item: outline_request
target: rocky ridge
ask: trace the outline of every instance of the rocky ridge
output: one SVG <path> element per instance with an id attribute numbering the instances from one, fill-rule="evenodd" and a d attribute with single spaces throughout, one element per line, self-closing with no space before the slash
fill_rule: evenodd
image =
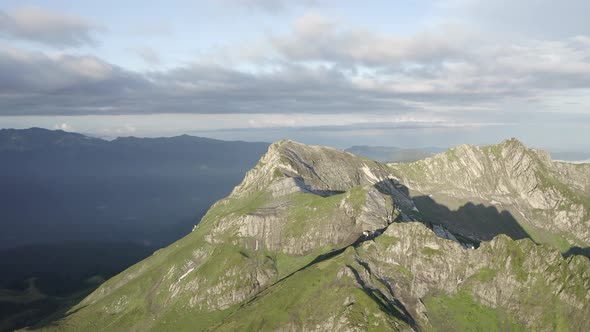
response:
<path id="1" fill-rule="evenodd" d="M 436 156 L 412 163 L 404 164 L 387 164 L 398 180 L 413 191 L 413 196 L 428 195 L 448 204 L 457 206 L 471 202 L 475 202 L 511 212 L 522 228 L 537 242 L 548 243 L 565 250 L 572 246 L 587 247 L 590 243 L 590 164 L 576 164 L 552 161 L 546 152 L 528 148 L 516 139 L 510 139 L 496 145 L 481 147 L 470 145 L 462 145 Z M 472 232 L 469 236 L 480 239 L 489 239 L 484 232 Z M 458 232 L 459 226 L 451 222 L 444 225 Z"/>

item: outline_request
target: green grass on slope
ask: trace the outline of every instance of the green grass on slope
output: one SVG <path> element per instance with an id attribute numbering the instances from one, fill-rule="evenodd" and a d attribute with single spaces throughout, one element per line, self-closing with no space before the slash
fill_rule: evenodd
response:
<path id="1" fill-rule="evenodd" d="M 328 227 L 334 223 L 335 214 L 338 209 L 341 202 L 345 200 L 353 207 L 354 213 L 358 215 L 366 201 L 366 192 L 360 187 L 355 187 L 344 193 L 327 197 L 324 197 L 309 193 L 294 193 L 289 196 L 290 208 L 288 218 L 289 222 L 286 226 L 286 231 L 285 236 L 290 236 L 299 237 L 312 228 L 316 228 L 321 225 Z"/>
<path id="2" fill-rule="evenodd" d="M 539 181 L 540 187 L 542 189 L 547 189 L 552 188 L 560 192 L 564 197 L 568 199 L 570 203 L 579 204 L 583 206 L 586 211 L 584 218 L 587 220 L 590 218 L 590 197 L 584 193 L 577 190 L 560 181 L 540 162 L 538 164 L 543 166 L 538 170 L 536 171 L 536 175 Z M 563 204 L 558 208 L 563 209 L 570 209 L 571 207 Z"/>
<path id="3" fill-rule="evenodd" d="M 205 313 L 193 310 L 173 310 L 166 312 L 166 314 L 160 317 L 154 323 L 150 331 L 190 332 L 209 331 L 211 327 L 220 322 L 234 311 L 239 306 L 235 305 L 225 310 L 218 310 Z"/>
<path id="4" fill-rule="evenodd" d="M 73 314 L 59 324 L 58 329 L 73 330 L 104 330 L 108 331 L 137 330 L 198 330 L 217 323 L 234 310 L 231 306 L 224 310 L 210 311 L 207 297 L 214 302 L 219 296 L 249 293 L 257 283 L 256 276 L 260 273 L 269 275 L 272 283 L 306 265 L 320 255 L 340 248 L 333 245 L 323 245 L 302 256 L 274 252 L 264 247 L 254 250 L 245 245 L 249 238 L 237 238 L 234 229 L 230 228 L 224 233 L 217 234 L 216 243 L 212 245 L 205 239 L 225 217 L 232 218 L 247 214 L 280 202 L 274 201 L 269 193 L 260 191 L 239 199 L 231 198 L 221 201 L 210 210 L 195 230 L 184 238 L 163 249 L 111 279 L 85 301 L 71 310 Z M 288 216 L 290 228 L 305 234 L 306 230 L 328 227 L 340 202 L 344 200 L 350 203 L 354 211 L 359 214 L 365 199 L 365 191 L 360 187 L 345 193 L 325 198 L 317 195 L 298 193 L 289 196 Z M 185 286 L 191 280 L 199 280 L 199 287 L 184 290 L 171 297 L 172 289 Z M 192 263 L 196 251 L 206 253 L 198 263 Z M 180 282 L 178 277 L 193 266 L 189 277 Z M 187 305 L 196 298 L 205 300 L 192 305 Z M 238 275 L 227 275 L 227 271 L 241 271 Z M 345 213 L 343 208 L 336 214 Z"/>
<path id="5" fill-rule="evenodd" d="M 481 147 L 481 149 L 485 154 L 489 156 L 490 154 L 494 156 L 495 158 L 499 160 L 503 159 L 502 156 L 501 151 L 502 153 L 502 146 L 498 144 L 499 145 L 493 145 L 485 146 Z"/>
<path id="6" fill-rule="evenodd" d="M 230 197 L 219 201 L 211 207 L 201 221 L 198 226 L 201 230 L 201 233 L 204 233 L 203 226 L 217 221 L 221 218 L 231 214 L 244 215 L 256 210 L 271 202 L 272 198 L 271 194 L 265 191 L 261 191 L 257 192 L 253 192 L 245 197 L 239 198 Z"/>
<path id="7" fill-rule="evenodd" d="M 431 323 L 432 331 L 479 331 L 483 332 L 504 331 L 526 331 L 524 327 L 502 310 L 485 306 L 477 302 L 466 292 L 458 292 L 457 294 L 451 295 L 443 295 L 427 297 L 424 301 L 426 307 L 428 311 L 428 317 Z"/>
<path id="8" fill-rule="evenodd" d="M 556 234 L 547 230 L 541 229 L 524 222 L 521 222 L 521 224 L 525 230 L 536 243 L 542 244 L 546 244 L 558 250 L 563 254 L 570 250 L 572 246 L 576 244 L 581 243 L 581 241 L 572 238 L 571 234 L 564 233 Z"/>
<path id="9" fill-rule="evenodd" d="M 366 331 L 395 331 L 399 327 L 406 326 L 382 311 L 378 304 L 357 285 L 353 277 L 345 272 L 347 263 L 352 262 L 352 247 L 340 255 L 316 264 L 296 273 L 259 294 L 213 329 L 220 331 L 274 331 L 279 329 L 296 330 L 320 329 L 324 324 L 338 324 L 338 322 L 345 322 L 341 328 L 354 328 Z"/>
<path id="10" fill-rule="evenodd" d="M 295 193 L 290 196 L 290 205 L 289 222 L 286 226 L 286 236 L 291 236 L 298 237 L 303 235 L 307 229 L 319 223 L 328 223 L 332 214 L 337 208 L 339 203 L 343 198 L 345 194 L 334 195 L 325 198 L 314 194 L 306 193 Z"/>

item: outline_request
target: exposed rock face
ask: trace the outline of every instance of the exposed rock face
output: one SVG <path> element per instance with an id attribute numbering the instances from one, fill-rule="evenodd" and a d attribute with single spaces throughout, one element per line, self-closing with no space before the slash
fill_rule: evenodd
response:
<path id="1" fill-rule="evenodd" d="M 391 225 L 380 239 L 363 244 L 358 250 L 360 258 L 368 257 L 367 265 L 375 275 L 380 276 L 391 285 L 398 299 L 408 307 L 411 314 L 419 320 L 428 320 L 428 310 L 417 299 L 426 299 L 437 292 L 448 294 L 466 293 L 475 301 L 489 307 L 504 310 L 511 313 L 523 326 L 536 331 L 554 329 L 544 323 L 545 315 L 555 315 L 555 307 L 542 305 L 545 301 L 559 303 L 564 306 L 564 310 L 576 317 L 590 311 L 586 304 L 590 299 L 588 278 L 590 274 L 588 259 L 578 256 L 573 256 L 566 260 L 557 252 L 547 247 L 539 246 L 527 239 L 514 241 L 503 235 L 497 236 L 494 240 L 484 243 L 476 250 L 465 250 L 455 243 L 432 236 L 431 232 L 418 223 Z M 573 279 L 566 284 L 579 284 L 580 288 L 564 286 L 564 279 L 566 275 Z M 570 326 L 574 331 L 584 326 L 572 321 Z M 401 273 L 399 267 L 408 269 Z"/>
<path id="2" fill-rule="evenodd" d="M 529 239 L 516 241 L 501 235 L 473 250 L 441 223 L 408 222 L 420 219 L 421 213 L 406 189 L 395 179 L 389 167 L 336 149 L 310 146 L 288 141 L 272 144 L 268 152 L 228 197 L 217 202 L 189 235 L 108 281 L 76 307 L 56 328 L 63 330 L 189 330 L 368 331 L 478 330 L 578 330 L 590 322 L 590 262 L 586 257 L 574 256 L 564 259 L 557 250 L 535 244 Z M 460 148 L 468 150 L 466 159 L 456 164 L 437 160 L 449 171 L 468 164 L 470 169 L 460 188 L 468 193 L 481 184 L 498 184 L 495 179 L 477 177 L 489 167 L 471 148 Z M 507 189 L 490 189 L 497 199 L 505 199 L 500 193 L 533 188 L 533 180 L 517 161 L 506 161 L 525 178 L 515 175 L 502 182 Z M 426 190 L 426 184 L 408 177 L 402 181 L 418 189 Z M 442 183 L 446 177 L 432 175 L 433 183 Z M 401 168 L 394 167 L 395 175 L 400 177 Z M 584 190 L 586 184 L 580 183 L 576 190 Z M 467 315 L 474 320 L 465 322 Z"/>
<path id="3" fill-rule="evenodd" d="M 287 254 L 305 255 L 327 246 L 338 248 L 354 243 L 366 231 L 371 233 L 384 228 L 398 218 L 403 218 L 404 211 L 414 207 L 413 201 L 395 186 L 386 167 L 373 161 L 363 159 L 342 151 L 325 147 L 309 146 L 289 141 L 282 141 L 271 145 L 268 152 L 254 169 L 247 174 L 244 181 L 234 189 L 229 197 L 217 203 L 215 207 L 230 206 L 241 200 L 246 201 L 246 207 L 253 209 L 245 214 L 229 214 L 221 218 L 206 239 L 211 243 L 223 243 L 228 234 L 238 235 L 232 240 L 235 244 L 248 238 L 249 248 L 262 247 Z"/>
<path id="4" fill-rule="evenodd" d="M 511 139 L 497 145 L 482 147 L 463 145 L 422 161 L 406 164 L 389 164 L 392 171 L 400 181 L 414 191 L 415 195 L 432 195 L 442 201 L 454 200 L 457 205 L 473 202 L 494 206 L 511 212 L 524 229 L 538 242 L 552 243 L 555 238 L 563 238 L 571 245 L 586 246 L 590 245 L 590 164 L 573 164 L 552 161 L 546 152 L 529 149 L 515 139 Z M 449 221 L 446 226 L 460 233 L 459 226 Z M 487 239 L 485 232 L 468 235 L 481 239 Z"/>

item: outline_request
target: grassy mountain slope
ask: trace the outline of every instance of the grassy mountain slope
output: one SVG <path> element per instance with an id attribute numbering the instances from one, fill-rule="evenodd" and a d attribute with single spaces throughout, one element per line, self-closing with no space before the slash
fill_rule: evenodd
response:
<path id="1" fill-rule="evenodd" d="M 575 255 L 566 259 L 549 247 L 536 245 L 528 239 L 516 241 L 501 235 L 473 250 L 467 250 L 444 228 L 418 222 L 420 215 L 406 188 L 394 179 L 387 166 L 331 148 L 309 146 L 289 141 L 272 144 L 267 153 L 228 197 L 217 202 L 189 235 L 109 280 L 71 310 L 68 316 L 46 328 L 60 330 L 140 331 L 153 330 L 195 331 L 204 330 L 232 331 L 237 330 L 403 331 L 474 330 L 578 330 L 589 323 L 590 260 Z"/>

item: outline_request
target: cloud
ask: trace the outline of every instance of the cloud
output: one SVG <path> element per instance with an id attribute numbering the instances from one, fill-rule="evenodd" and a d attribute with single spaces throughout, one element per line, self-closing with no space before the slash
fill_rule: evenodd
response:
<path id="1" fill-rule="evenodd" d="M 93 56 L 78 56 L 63 54 L 51 55 L 11 48 L 0 48 L 0 115 L 113 114 L 187 113 L 283 113 L 300 111 L 314 113 L 331 113 L 355 109 L 379 110 L 405 107 L 394 101 L 359 90 L 338 71 L 330 68 L 312 68 L 284 65 L 272 72 L 255 74 L 213 65 L 192 65 L 165 71 L 138 74 L 105 62 Z"/>
<path id="2" fill-rule="evenodd" d="M 131 135 L 136 133 L 138 129 L 136 126 L 129 124 L 124 124 L 123 126 L 119 126 L 112 128 L 106 128 L 100 132 L 103 134 L 108 135 L 114 135 L 118 136 L 123 135 Z"/>
<path id="3" fill-rule="evenodd" d="M 94 56 L 73 55 L 65 53 L 57 53 L 49 55 L 44 53 L 8 47 L 0 47 L 0 92 L 5 97 L 17 97 L 21 95 L 31 95 L 47 93 L 58 94 L 62 91 L 75 94 L 88 89 L 94 93 L 109 92 L 115 92 L 121 88 L 130 89 L 135 85 L 143 83 L 143 79 L 139 76 L 114 65 L 108 63 Z"/>
<path id="4" fill-rule="evenodd" d="M 272 37 L 270 41 L 279 53 L 290 60 L 299 61 L 329 61 L 347 64 L 354 64 L 372 66 L 390 65 L 395 63 L 412 62 L 439 62 L 449 57 L 460 56 L 463 52 L 463 48 L 472 38 L 466 32 L 451 26 L 444 27 L 439 31 L 433 32 L 427 31 L 408 37 L 382 34 L 360 28 L 351 28 L 317 14 L 312 13 L 303 16 L 295 21 L 293 34 Z"/>
<path id="5" fill-rule="evenodd" d="M 590 37 L 584 34 L 565 39 L 534 39 L 485 43 L 485 36 L 463 32 L 459 26 L 444 26 L 404 36 L 373 32 L 315 15 L 306 15 L 294 23 L 292 31 L 269 37 L 270 55 L 261 58 L 251 57 L 236 65 L 203 61 L 187 64 L 168 70 L 154 70 L 141 73 L 130 71 L 90 55 L 50 54 L 0 46 L 0 115 L 169 114 L 173 113 L 212 114 L 333 114 L 356 113 L 370 117 L 380 114 L 397 115 L 460 112 L 464 114 L 476 114 L 490 123 L 502 122 L 499 116 L 486 115 L 508 108 L 536 109 L 551 108 L 547 100 L 583 95 L 590 89 Z M 145 49 L 140 51 L 147 62 L 157 63 L 158 56 Z M 581 109 L 584 105 L 584 98 L 579 98 L 580 104 L 567 107 Z M 257 126 L 267 126 L 258 118 L 253 124 Z M 478 118 L 471 118 L 469 123 L 478 123 Z M 512 117 L 522 111 L 514 110 Z"/>
<path id="6" fill-rule="evenodd" d="M 131 31 L 134 34 L 145 36 L 160 37 L 169 37 L 173 35 L 173 30 L 167 22 L 155 22 L 151 21 L 147 24 L 138 25 L 132 28 Z"/>
<path id="7" fill-rule="evenodd" d="M 583 35 L 557 40 L 545 39 L 507 40 L 490 43 L 484 41 L 493 40 L 489 35 L 467 31 L 462 26 L 444 25 L 404 37 L 379 33 L 360 28 L 350 27 L 315 14 L 304 16 L 295 22 L 293 33 L 271 37 L 271 42 L 284 61 L 302 63 L 326 63 L 349 72 L 350 81 L 360 88 L 407 100 L 422 101 L 452 101 L 459 103 L 515 97 L 531 97 L 543 90 L 564 90 L 590 87 L 590 45 L 588 37 Z"/>
<path id="8" fill-rule="evenodd" d="M 556 38 L 573 37 L 577 35 L 590 35 L 590 22 L 587 18 L 587 14 L 590 10 L 590 2 L 586 0 L 568 0 L 560 3 L 552 0 L 521 0 L 517 1 L 505 0 L 446 0 L 439 2 L 438 6 L 440 10 L 439 15 L 443 20 L 458 20 L 479 28 L 496 33 L 501 33 L 505 35 L 517 35 L 532 36 L 536 38 Z"/>
<path id="9" fill-rule="evenodd" d="M 242 41 L 229 45 L 217 40 L 211 48 L 198 49 L 198 57 L 174 66 L 159 66 L 165 48 L 138 47 L 129 49 L 153 69 L 142 72 L 132 71 L 90 54 L 74 53 L 58 49 L 96 43 L 94 36 L 101 28 L 79 17 L 67 16 L 34 7 L 0 11 L 0 38 L 34 42 L 58 48 L 52 52 L 31 51 L 14 45 L 36 46 L 26 43 L 0 44 L 0 114 L 4 121 L 26 115 L 36 121 L 43 115 L 49 128 L 58 122 L 84 130 L 88 128 L 70 120 L 79 115 L 113 116 L 128 115 L 136 118 L 109 126 L 111 135 L 146 131 L 145 124 L 135 121 L 145 115 L 167 117 L 196 116 L 184 126 L 213 129 L 203 118 L 240 118 L 241 122 L 217 128 L 250 133 L 268 130 L 278 134 L 303 132 L 307 135 L 323 132 L 342 133 L 342 138 L 358 129 L 368 132 L 404 132 L 408 129 L 438 128 L 451 131 L 455 128 L 482 128 L 487 125 L 495 127 L 488 132 L 495 135 L 501 124 L 519 123 L 537 127 L 540 137 L 559 120 L 561 128 L 580 127 L 585 120 L 566 115 L 588 114 L 590 87 L 590 21 L 585 18 L 590 2 L 573 0 L 561 5 L 545 0 L 524 0 L 520 2 L 472 0 L 442 0 L 437 8 L 438 16 L 407 27 L 402 23 L 378 30 L 315 13 L 306 14 L 283 26 L 274 17 L 262 24 L 271 24 L 273 32 L 261 33 L 259 40 L 247 30 Z M 323 1 L 224 0 L 241 14 L 245 8 L 289 17 L 310 7 L 327 12 Z M 164 23 L 130 31 L 132 35 L 145 37 L 172 36 L 172 31 Z M 180 127 L 178 123 L 165 126 L 158 123 L 154 131 Z M 357 115 L 354 122 L 337 122 L 351 114 Z M 388 121 L 384 115 L 406 120 Z M 309 115 L 330 117 L 322 121 Z M 357 23 L 366 18 L 354 16 Z"/>
<path id="10" fill-rule="evenodd" d="M 253 115 L 245 122 L 243 122 L 241 127 L 234 126 L 230 127 L 231 130 L 243 130 L 265 128 L 275 129 L 282 128 L 338 128 L 369 127 L 373 128 L 381 126 L 392 126 L 435 125 L 454 125 L 446 120 L 434 114 L 413 115 L 401 114 L 396 116 L 389 114 L 383 115 L 372 114 L 371 118 L 363 114 L 359 112 L 355 113 L 325 114 L 306 114 L 302 113 L 294 114 L 257 114 Z M 227 130 L 228 128 L 217 128 Z M 243 125 L 247 122 L 247 126 Z"/>
<path id="11" fill-rule="evenodd" d="M 57 129 L 65 131 L 74 131 L 74 128 L 70 125 L 67 123 L 64 122 L 59 124 L 54 125 L 53 129 Z"/>
<path id="12" fill-rule="evenodd" d="M 77 16 L 57 13 L 38 7 L 22 7 L 7 11 L 0 10 L 0 37 L 30 41 L 46 45 L 60 48 L 85 45 L 91 45 L 96 44 L 93 33 L 104 28 Z"/>
<path id="13" fill-rule="evenodd" d="M 297 6 L 302 6 L 307 7 L 317 5 L 321 0 L 300 0 L 296 1 L 286 0 L 225 0 L 226 3 L 230 4 L 234 4 L 256 10 L 261 10 L 273 13 L 281 12 L 289 8 Z"/>
<path id="14" fill-rule="evenodd" d="M 157 65 L 161 64 L 161 58 L 158 52 L 157 52 L 153 49 L 154 48 L 142 46 L 144 47 L 140 47 L 132 48 L 131 51 L 140 57 L 146 64 L 151 65 Z"/>

